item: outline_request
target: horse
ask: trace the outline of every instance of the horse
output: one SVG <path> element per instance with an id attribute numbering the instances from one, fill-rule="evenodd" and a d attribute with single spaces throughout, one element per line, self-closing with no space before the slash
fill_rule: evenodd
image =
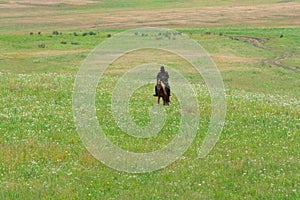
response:
<path id="1" fill-rule="evenodd" d="M 160 98 L 164 99 L 163 100 L 163 105 L 169 105 L 170 103 L 170 98 L 166 90 L 166 86 L 165 85 L 161 80 L 157 80 L 157 84 L 158 98 L 158 104 L 160 104 Z"/>

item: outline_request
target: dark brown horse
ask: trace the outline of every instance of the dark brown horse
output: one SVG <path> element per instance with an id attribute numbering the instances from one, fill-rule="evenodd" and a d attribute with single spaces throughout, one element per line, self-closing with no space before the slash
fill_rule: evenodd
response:
<path id="1" fill-rule="evenodd" d="M 160 98 L 164 99 L 163 100 L 163 105 L 169 105 L 170 103 L 170 98 L 166 90 L 166 87 L 164 83 L 160 80 L 158 80 L 157 83 L 158 99 L 158 104 L 160 104 Z"/>

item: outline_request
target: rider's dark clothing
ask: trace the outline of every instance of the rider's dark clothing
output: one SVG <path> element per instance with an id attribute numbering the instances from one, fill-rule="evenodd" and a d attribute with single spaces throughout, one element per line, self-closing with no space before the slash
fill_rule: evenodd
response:
<path id="1" fill-rule="evenodd" d="M 166 88 L 166 92 L 168 93 L 168 96 L 172 96 L 170 94 L 170 87 L 168 81 L 169 76 L 168 72 L 164 70 L 164 67 L 161 67 L 161 71 L 158 73 L 156 78 L 158 79 L 156 80 L 160 80 L 165 84 Z M 157 86 L 155 86 L 155 95 L 153 96 L 158 96 Z"/>
<path id="2" fill-rule="evenodd" d="M 169 76 L 168 72 L 164 71 L 160 71 L 157 75 L 157 80 L 161 80 L 165 85 L 165 86 L 169 88 L 169 85 L 168 80 Z"/>

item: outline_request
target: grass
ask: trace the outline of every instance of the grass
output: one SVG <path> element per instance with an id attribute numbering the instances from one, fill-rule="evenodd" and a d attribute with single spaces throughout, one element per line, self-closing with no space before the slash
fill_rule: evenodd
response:
<path id="1" fill-rule="evenodd" d="M 300 42 L 297 36 L 299 29 L 295 28 L 284 29 L 280 28 L 276 29 L 260 29 L 256 28 L 252 29 L 231 28 L 227 29 L 212 29 L 189 30 L 182 30 L 182 32 L 199 42 L 212 56 L 224 77 L 225 83 L 234 88 L 242 88 L 246 90 L 273 93 L 282 93 L 291 95 L 295 97 L 300 95 L 298 91 L 292 89 L 299 86 L 299 78 L 298 69 L 299 63 L 297 57 L 299 50 L 297 47 Z M 11 35 L 0 35 L 1 50 L 0 61 L 2 72 L 19 73 L 42 73 L 46 71 L 56 73 L 76 73 L 80 66 L 81 61 L 88 55 L 89 51 L 106 38 L 108 34 L 115 34 L 117 31 L 98 31 L 95 36 L 81 36 L 86 31 L 62 31 L 62 35 L 52 35 L 52 31 L 46 31 L 40 35 L 27 33 Z M 263 43 L 263 48 L 259 48 L 251 43 L 230 39 L 235 36 L 243 36 L 259 38 L 267 38 L 268 40 Z M 164 61 L 172 67 L 180 66 L 175 57 Z M 279 56 L 283 58 L 279 65 L 271 62 Z M 159 58 L 152 55 L 152 62 Z M 39 48 L 39 44 L 45 44 L 45 48 Z M 72 45 L 72 41 L 78 43 L 78 45 Z M 74 36 L 74 32 L 75 32 L 80 36 Z M 68 44 L 61 44 L 62 40 Z M 285 35 L 281 39 L 280 35 Z"/>
<path id="2" fill-rule="evenodd" d="M 85 1 L 80 1 L 84 5 L 77 5 L 78 0 L 70 0 L 68 4 L 60 4 L 56 3 L 52 0 L 45 4 L 15 4 L 0 4 L 0 21 L 0 32 L 9 32 L 13 33 L 25 31 L 58 29 L 65 30 L 92 30 L 123 29 L 148 26 L 161 27 L 167 27 L 177 29 L 194 29 L 210 27 L 222 27 L 259 28 L 294 27 L 298 27 L 299 7 L 296 1 L 286 1 L 284 2 L 272 0 L 256 1 L 207 1 L 197 1 L 193 0 L 187 1 L 163 1 L 149 0 L 141 2 L 136 0 L 132 1 L 102 1 L 95 4 L 90 4 Z"/>
<path id="3" fill-rule="evenodd" d="M 84 148 L 76 132 L 72 118 L 71 104 L 72 86 L 75 76 L 64 74 L 31 74 L 27 75 L 1 74 L 1 80 L 6 80 L 1 89 L 2 93 L 1 104 L 6 106 L 0 111 L 8 117 L 2 117 L 1 129 L 1 195 L 3 199 L 28 198 L 89 198 L 93 199 L 104 198 L 180 198 L 184 197 L 191 198 L 203 197 L 208 198 L 233 198 L 238 199 L 243 197 L 296 199 L 298 195 L 297 186 L 299 177 L 295 174 L 299 169 L 297 152 L 299 121 L 299 99 L 292 99 L 285 96 L 254 93 L 238 90 L 227 90 L 228 98 L 228 111 L 225 128 L 219 142 L 210 155 L 203 159 L 198 159 L 196 153 L 207 129 L 209 117 L 209 96 L 206 92 L 198 97 L 203 100 L 201 109 L 202 113 L 201 127 L 196 140 L 182 158 L 167 168 L 152 173 L 136 175 L 118 172 L 108 168 L 93 158 Z M 133 140 L 117 131 L 111 131 L 116 125 L 111 121 L 106 121 L 107 135 L 112 138 L 113 142 L 127 149 L 137 151 L 148 151 L 168 142 L 172 133 L 163 130 L 160 137 L 144 141 Z M 200 91 L 206 90 L 202 85 L 193 85 Z M 166 109 L 171 112 L 177 109 L 175 104 Z M 147 118 L 147 113 L 141 111 L 140 118 Z M 152 100 L 147 98 L 148 103 L 142 106 L 142 111 Z M 9 86 L 14 88 L 19 85 L 19 90 L 10 90 Z M 115 77 L 107 77 L 113 82 Z M 101 118 L 103 111 L 97 115 Z M 140 107 L 132 107 L 133 111 Z M 172 131 L 176 131 L 173 126 Z"/>
<path id="4" fill-rule="evenodd" d="M 96 35 L 82 36 L 92 30 L 83 26 L 79 28 L 70 22 L 66 27 L 47 21 L 37 25 L 25 22 L 23 30 L 11 31 L 18 28 L 14 23 L 3 23 L 0 28 L 0 187 L 0 199 L 244 199 L 299 199 L 299 155 L 300 103 L 299 44 L 299 28 L 297 24 L 288 27 L 275 24 L 268 26 L 243 24 L 235 25 L 195 26 L 191 24 L 179 25 L 177 29 L 200 43 L 212 57 L 221 73 L 226 87 L 227 105 L 226 123 L 220 139 L 208 156 L 199 160 L 197 154 L 208 129 L 211 111 L 210 96 L 205 85 L 188 63 L 177 56 L 164 51 L 149 49 L 132 52 L 115 61 L 108 69 L 97 86 L 96 111 L 99 122 L 103 124 L 105 132 L 113 143 L 127 150 L 138 152 L 147 152 L 160 149 L 173 139 L 178 129 L 180 118 L 180 109 L 176 95 L 171 96 L 172 105 L 166 108 L 167 122 L 157 137 L 146 139 L 137 139 L 123 133 L 113 120 L 110 107 L 113 88 L 119 78 L 128 68 L 144 63 L 159 62 L 180 71 L 192 84 L 200 104 L 200 124 L 196 138 L 183 156 L 168 167 L 151 173 L 139 174 L 131 174 L 112 170 L 91 156 L 81 142 L 74 123 L 72 109 L 72 93 L 76 74 L 82 62 L 92 49 L 111 35 L 117 34 L 124 26 L 117 29 L 93 29 Z M 214 5 L 218 9 L 233 5 L 234 1 L 147 1 L 143 4 L 137 1 L 102 1 L 104 4 L 79 6 L 62 5 L 42 6 L 48 8 L 47 17 L 66 10 L 65 18 L 77 12 L 83 14 L 93 14 L 104 11 L 110 12 L 111 16 L 116 16 L 116 12 L 125 12 L 143 10 L 178 9 L 178 6 L 188 8 L 207 8 Z M 151 97 L 154 89 L 151 84 L 138 89 L 130 100 L 130 113 L 137 124 L 144 126 L 149 122 L 148 108 L 156 104 L 156 98 Z M 37 15 L 25 9 L 20 9 L 20 15 L 26 14 L 30 21 Z M 257 6 L 247 1 L 241 1 L 239 5 Z M 251 41 L 244 38 L 257 38 L 261 45 Z M 16 14 L 14 10 L 7 9 L 6 15 Z M 267 1 L 256 2 L 277 5 L 274 1 Z M 62 34 L 56 35 L 51 34 L 56 30 Z M 45 48 L 40 48 L 39 44 L 44 44 Z M 41 35 L 37 34 L 43 26 Z M 8 2 L 0 1 L 0 5 Z M 18 22 L 20 16 L 15 16 Z"/>
<path id="5" fill-rule="evenodd" d="M 178 8 L 186 7 L 184 8 L 197 7 L 209 7 L 235 5 L 237 4 L 237 2 L 232 0 L 228 1 L 221 1 L 221 0 L 213 2 L 207 0 L 203 1 L 190 0 L 185 2 L 176 0 L 159 1 L 147 0 L 142 2 L 137 0 L 128 1 L 124 0 L 114 0 L 110 1 L 108 0 L 104 0 L 96 7 L 97 9 L 131 9 L 129 10 L 136 9 L 156 9 L 173 7 L 176 8 L 180 7 Z M 277 1 L 271 0 L 266 0 L 262 1 L 256 1 L 252 2 L 252 4 L 256 4 L 277 3 Z M 248 1 L 243 0 L 238 2 L 239 5 L 249 5 L 249 1 Z M 87 6 L 85 9 L 89 8 L 90 9 L 95 9 L 95 8 L 91 6 Z"/>

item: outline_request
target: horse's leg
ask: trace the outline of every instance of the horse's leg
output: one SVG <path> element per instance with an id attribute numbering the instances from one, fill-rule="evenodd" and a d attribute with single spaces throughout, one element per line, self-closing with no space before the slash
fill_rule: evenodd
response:
<path id="1" fill-rule="evenodd" d="M 170 101 L 170 97 L 171 96 L 167 95 L 167 102 L 169 106 Z"/>
<path id="2" fill-rule="evenodd" d="M 170 100 L 170 88 L 167 87 L 166 90 L 167 94 L 166 97 L 166 101 L 169 106 Z"/>
<path id="3" fill-rule="evenodd" d="M 158 104 L 160 104 L 160 95 L 158 95 Z"/>

